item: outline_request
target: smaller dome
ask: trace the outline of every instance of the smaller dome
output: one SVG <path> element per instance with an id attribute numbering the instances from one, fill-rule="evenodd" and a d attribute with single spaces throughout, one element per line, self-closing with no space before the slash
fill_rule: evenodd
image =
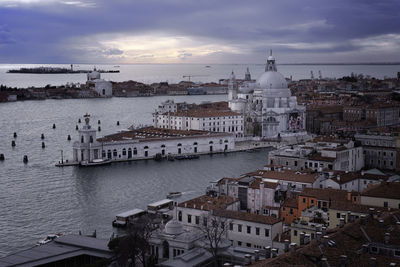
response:
<path id="1" fill-rule="evenodd" d="M 165 225 L 165 232 L 166 234 L 177 235 L 183 233 L 183 227 L 181 223 L 174 219 L 170 221 Z"/>
<path id="2" fill-rule="evenodd" d="M 91 80 L 100 79 L 100 73 L 97 71 L 95 70 L 87 74 L 88 80 Z"/>

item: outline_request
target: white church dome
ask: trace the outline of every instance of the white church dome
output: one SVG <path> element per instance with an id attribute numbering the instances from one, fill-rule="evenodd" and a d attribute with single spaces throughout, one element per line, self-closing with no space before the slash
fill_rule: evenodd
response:
<path id="1" fill-rule="evenodd" d="M 261 89 L 287 89 L 288 85 L 286 80 L 282 74 L 276 71 L 267 71 L 261 75 L 257 80 L 256 86 Z"/>
<path id="2" fill-rule="evenodd" d="M 183 233 L 183 227 L 181 223 L 174 219 L 174 220 L 169 221 L 165 226 L 165 232 L 166 234 L 177 235 Z"/>
<path id="3" fill-rule="evenodd" d="M 87 74 L 88 81 L 89 80 L 93 80 L 100 79 L 100 77 L 101 77 L 99 72 L 95 69 L 93 69 L 95 70 Z"/>

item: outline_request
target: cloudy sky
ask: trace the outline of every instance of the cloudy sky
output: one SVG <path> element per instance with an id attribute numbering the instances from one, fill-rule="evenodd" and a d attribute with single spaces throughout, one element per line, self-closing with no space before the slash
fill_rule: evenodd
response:
<path id="1" fill-rule="evenodd" d="M 247 0 L 50 0 L 0 0 L 0 63 L 263 63 L 268 49 L 272 49 L 281 63 L 366 62 L 400 62 L 400 0 L 394 0 Z"/>

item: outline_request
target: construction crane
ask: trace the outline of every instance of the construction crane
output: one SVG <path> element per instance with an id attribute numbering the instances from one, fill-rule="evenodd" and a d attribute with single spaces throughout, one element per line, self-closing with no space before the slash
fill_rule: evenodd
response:
<path id="1" fill-rule="evenodd" d="M 191 78 L 194 77 L 206 77 L 210 75 L 183 75 L 182 78 L 188 78 L 188 81 L 191 82 Z"/>

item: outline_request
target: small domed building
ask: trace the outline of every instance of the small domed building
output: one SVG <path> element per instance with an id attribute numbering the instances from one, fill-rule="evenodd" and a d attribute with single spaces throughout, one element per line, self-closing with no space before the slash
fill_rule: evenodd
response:
<path id="1" fill-rule="evenodd" d="M 87 74 L 87 80 L 86 85 L 90 88 L 96 91 L 100 97 L 112 97 L 112 83 L 103 79 L 101 79 L 101 75 L 99 71 L 97 71 L 95 67 L 94 70 L 91 72 Z"/>
<path id="2" fill-rule="evenodd" d="M 247 70 L 243 84 L 239 87 L 233 71 L 228 84 L 228 96 L 229 106 L 232 110 L 243 114 L 245 122 L 245 135 L 250 136 L 258 136 L 264 139 L 269 139 L 289 137 L 306 136 L 305 125 L 305 106 L 298 105 L 296 96 L 292 96 L 286 80 L 282 74 L 277 71 L 276 61 L 271 52 L 266 63 L 265 71 L 256 81 L 252 81 L 249 71 Z"/>

